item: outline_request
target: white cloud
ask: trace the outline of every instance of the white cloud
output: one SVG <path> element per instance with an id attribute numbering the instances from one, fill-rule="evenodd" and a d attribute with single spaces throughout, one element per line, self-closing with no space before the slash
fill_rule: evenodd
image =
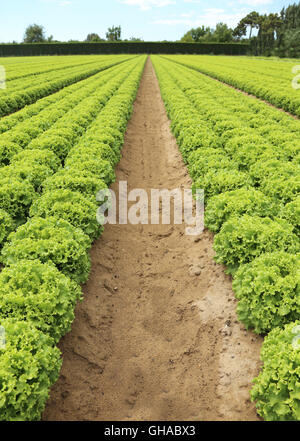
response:
<path id="1" fill-rule="evenodd" d="M 192 11 L 187 13 L 182 13 L 180 16 L 184 18 L 190 18 L 194 16 L 196 14 L 194 13 L 196 12 Z"/>
<path id="2" fill-rule="evenodd" d="M 190 20 L 182 19 L 159 19 L 161 20 L 156 20 L 152 22 L 152 24 L 167 25 L 169 25 L 186 24 L 190 25 L 192 23 Z"/>
<path id="3" fill-rule="evenodd" d="M 59 6 L 68 6 L 72 4 L 72 1 L 68 0 L 39 0 L 43 3 L 50 4 L 52 4 L 50 3 L 55 4 Z"/>
<path id="4" fill-rule="evenodd" d="M 175 1 L 171 0 L 121 0 L 121 3 L 126 4 L 132 6 L 137 6 L 142 10 L 148 10 L 152 8 L 150 7 L 162 7 L 167 6 L 173 4 L 175 4 Z"/>
<path id="5" fill-rule="evenodd" d="M 235 27 L 238 23 L 248 12 L 244 10 L 234 13 L 229 13 L 222 9 L 212 8 L 207 8 L 200 15 L 199 13 L 193 18 L 189 17 L 185 17 L 179 16 L 178 18 L 174 18 L 162 19 L 154 21 L 153 24 L 174 26 L 182 24 L 191 27 L 196 27 L 204 25 L 204 26 L 215 27 L 217 23 L 222 22 L 226 23 L 230 27 Z"/>
<path id="6" fill-rule="evenodd" d="M 271 4 L 273 3 L 273 0 L 238 0 L 238 3 L 241 4 L 249 5 L 254 6 L 258 6 L 262 5 Z"/>
<path id="7" fill-rule="evenodd" d="M 237 3 L 239 4 L 243 4 L 247 5 L 256 6 L 270 4 L 274 3 L 274 0 L 234 0 L 236 1 L 229 2 L 229 6 L 232 6 Z M 184 0 L 185 3 L 191 3 L 198 4 L 202 3 L 204 4 L 203 0 Z"/>

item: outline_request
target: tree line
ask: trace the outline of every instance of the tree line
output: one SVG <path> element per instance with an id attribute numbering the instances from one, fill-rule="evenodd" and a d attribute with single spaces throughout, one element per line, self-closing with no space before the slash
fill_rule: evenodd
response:
<path id="1" fill-rule="evenodd" d="M 280 13 L 260 14 L 254 10 L 242 19 L 234 29 L 229 28 L 225 23 L 218 23 L 214 29 L 202 26 L 188 31 L 181 39 L 182 42 L 197 42 L 201 43 L 214 42 L 224 43 L 235 42 L 249 42 L 255 55 L 273 55 L 293 57 L 300 56 L 300 2 L 282 9 Z M 256 31 L 256 35 L 252 35 Z"/>
<path id="2" fill-rule="evenodd" d="M 280 13 L 274 13 L 261 15 L 256 12 L 252 12 L 242 19 L 234 31 L 234 35 L 239 38 L 245 36 L 249 28 L 250 31 L 249 40 L 253 50 L 256 55 L 262 54 L 295 57 L 300 56 L 300 2 L 282 9 Z M 253 28 L 257 30 L 257 35 L 252 37 Z"/>
<path id="3" fill-rule="evenodd" d="M 24 34 L 23 43 L 59 43 L 59 41 L 54 39 L 52 35 L 47 38 L 46 36 L 44 27 L 40 25 L 36 24 L 32 24 L 27 27 Z M 121 40 L 121 33 L 122 31 L 121 26 L 113 26 L 109 27 L 105 35 L 106 39 L 101 38 L 98 33 L 89 33 L 84 41 L 88 42 L 121 41 L 144 41 L 138 38 L 132 37 L 128 40 Z M 82 41 L 76 40 L 69 40 L 69 42 L 80 42 Z"/>

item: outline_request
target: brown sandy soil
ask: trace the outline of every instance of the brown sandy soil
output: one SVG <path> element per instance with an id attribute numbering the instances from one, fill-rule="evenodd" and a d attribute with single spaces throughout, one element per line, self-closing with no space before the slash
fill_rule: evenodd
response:
<path id="1" fill-rule="evenodd" d="M 258 420 L 255 408 L 248 398 L 252 378 L 258 374 L 261 339 L 246 331 L 237 321 L 235 311 L 236 303 L 232 290 L 230 277 L 225 275 L 224 269 L 213 261 L 212 236 L 207 230 L 198 238 L 185 235 L 185 225 L 129 225 L 107 225 L 103 236 L 94 244 L 91 254 L 93 266 L 89 282 L 84 286 L 84 301 L 78 305 L 72 330 L 60 343 L 64 360 L 60 378 L 53 388 L 49 402 L 43 416 L 43 420 L 108 420 L 112 421 L 131 420 Z M 191 182 L 170 128 L 151 61 L 148 60 L 127 132 L 122 159 L 117 169 L 117 181 L 128 180 L 128 190 L 134 188 L 190 188 Z M 112 188 L 117 191 L 117 182 Z"/>

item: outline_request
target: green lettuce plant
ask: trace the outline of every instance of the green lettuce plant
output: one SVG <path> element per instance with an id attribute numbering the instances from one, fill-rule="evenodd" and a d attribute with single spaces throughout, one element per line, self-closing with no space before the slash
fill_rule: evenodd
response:
<path id="1" fill-rule="evenodd" d="M 62 273 L 51 263 L 42 263 L 37 260 L 22 260 L 17 263 L 9 267 L 4 268 L 0 274 L 0 321 L 6 318 L 14 318 L 15 320 L 31 322 L 36 328 L 48 334 L 57 342 L 70 330 L 74 317 L 74 310 L 77 300 L 81 299 L 81 291 L 78 285 Z"/>
<path id="2" fill-rule="evenodd" d="M 39 150 L 35 149 L 31 150 L 30 149 L 26 149 L 19 152 L 13 156 L 11 161 L 15 164 L 21 164 L 28 163 L 32 165 L 38 164 L 46 166 L 50 168 L 53 172 L 57 172 L 61 164 L 61 162 L 57 156 L 51 151 L 46 149 L 44 150 Z"/>
<path id="3" fill-rule="evenodd" d="M 244 187 L 239 189 L 225 192 L 212 197 L 208 201 L 205 210 L 205 226 L 214 232 L 218 232 L 224 223 L 232 216 L 241 216 L 245 214 L 263 217 L 268 217 L 275 218 L 280 210 L 280 204 L 254 188 L 245 189 Z"/>
<path id="4" fill-rule="evenodd" d="M 215 235 L 213 247 L 216 253 L 216 262 L 224 264 L 228 267 L 228 272 L 232 272 L 236 270 L 239 265 L 250 262 L 263 253 L 281 250 L 295 253 L 300 251 L 300 246 L 298 238 L 293 232 L 293 227 L 285 221 L 279 219 L 275 221 L 267 217 L 263 218 L 256 216 L 244 215 L 240 217 L 233 217 L 224 223 L 219 233 Z"/>
<path id="5" fill-rule="evenodd" d="M 300 320 L 287 324 L 283 329 L 277 327 L 272 330 L 265 339 L 261 351 L 261 358 L 263 362 L 263 367 L 261 372 L 258 377 L 254 379 L 254 385 L 251 391 L 251 399 L 256 402 L 257 413 L 267 421 L 300 421 L 300 415 Z"/>
<path id="6" fill-rule="evenodd" d="M 103 230 L 103 228 L 98 224 L 96 216 L 97 209 L 96 198 L 93 202 L 91 198 L 87 198 L 77 191 L 59 189 L 59 190 L 44 193 L 32 206 L 30 210 L 30 216 L 35 217 L 33 216 L 45 218 L 52 216 L 68 221 L 72 225 L 77 228 L 80 228 L 84 233 L 90 237 L 92 241 L 99 237 Z"/>
<path id="7" fill-rule="evenodd" d="M 23 162 L 14 163 L 1 169 L 1 177 L 6 177 L 9 179 L 14 180 L 16 179 L 22 182 L 30 184 L 36 192 L 39 192 L 42 184 L 44 180 L 53 174 L 53 172 L 50 167 L 37 163 L 33 165 L 27 161 L 22 163 Z"/>
<path id="8" fill-rule="evenodd" d="M 11 216 L 5 211 L 1 209 L 0 210 L 0 249 L 1 249 L 7 238 L 9 234 L 13 231 L 14 227 L 15 226 Z"/>
<path id="9" fill-rule="evenodd" d="M 28 215 L 30 207 L 37 196 L 33 186 L 28 182 L 16 177 L 10 177 L 5 175 L 5 171 L 2 176 L 0 168 L 0 208 L 8 212 L 14 220 L 24 221 Z"/>
<path id="10" fill-rule="evenodd" d="M 43 188 L 45 193 L 60 190 L 70 190 L 76 192 L 78 192 L 96 202 L 96 194 L 101 190 L 107 189 L 107 186 L 104 181 L 97 177 L 92 174 L 87 173 L 83 174 L 80 170 L 72 170 L 72 173 L 64 169 L 59 172 L 45 180 L 43 184 Z"/>
<path id="11" fill-rule="evenodd" d="M 4 141 L 0 140 L 0 168 L 9 164 L 13 156 L 22 151 L 21 147 L 17 144 L 12 142 Z"/>
<path id="12" fill-rule="evenodd" d="M 51 151 L 57 155 L 61 160 L 64 160 L 71 148 L 71 143 L 65 137 L 57 135 L 50 135 L 46 133 L 42 136 L 33 140 L 28 144 L 28 149 L 32 150 L 35 149 L 42 150 L 46 149 Z"/>
<path id="13" fill-rule="evenodd" d="M 251 181 L 249 177 L 246 173 L 233 169 L 210 169 L 207 173 L 195 180 L 192 187 L 193 191 L 197 189 L 204 189 L 205 195 L 205 199 L 207 200 L 211 197 L 224 192 L 244 187 L 245 188 L 249 188 L 251 185 Z"/>
<path id="14" fill-rule="evenodd" d="M 300 196 L 298 196 L 292 201 L 285 205 L 281 211 L 281 216 L 287 220 L 291 225 L 293 225 L 295 233 L 299 236 L 300 236 Z"/>
<path id="15" fill-rule="evenodd" d="M 281 251 L 276 251 L 272 253 L 265 253 L 255 259 L 251 262 L 240 267 L 234 277 L 233 286 L 234 291 L 238 300 L 237 312 L 240 321 L 244 323 L 247 329 L 251 328 L 256 333 L 263 334 L 268 332 L 277 326 L 282 326 L 300 317 L 300 274 L 299 270 L 300 260 L 300 255 L 294 255 Z"/>
<path id="16" fill-rule="evenodd" d="M 49 395 L 49 390 L 58 378 L 59 373 L 62 362 L 59 349 L 53 346 L 53 342 L 52 338 L 35 328 L 30 322 L 22 321 L 17 321 L 13 318 L 0 319 L 0 325 L 5 338 L 0 348 L 0 421 L 31 421 L 40 419 L 43 410 Z"/>
<path id="17" fill-rule="evenodd" d="M 86 159 L 84 162 L 79 160 L 78 158 L 73 158 L 71 157 L 66 160 L 65 169 L 72 174 L 74 170 L 77 171 L 81 171 L 83 176 L 90 175 L 92 174 L 102 180 L 108 185 L 115 181 L 115 174 L 113 169 L 109 161 L 100 159 Z"/>
<path id="18" fill-rule="evenodd" d="M 20 260 L 39 260 L 43 263 L 52 262 L 62 272 L 78 283 L 84 283 L 87 281 L 90 269 L 90 261 L 87 252 L 91 245 L 90 239 L 79 229 L 72 226 L 69 222 L 52 217 L 48 217 L 45 219 L 36 217 L 29 220 L 23 225 L 18 228 L 16 232 L 11 233 L 6 244 L 3 247 L 1 259 L 2 263 L 6 265 L 12 265 L 16 263 Z"/>

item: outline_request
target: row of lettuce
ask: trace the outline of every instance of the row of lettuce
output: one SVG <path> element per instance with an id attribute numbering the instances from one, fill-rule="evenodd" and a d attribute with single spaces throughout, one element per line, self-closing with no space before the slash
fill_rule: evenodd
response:
<path id="1" fill-rule="evenodd" d="M 297 116 L 300 116 L 300 91 L 295 86 L 297 82 L 298 65 L 291 61 L 272 59 L 268 60 L 245 57 L 217 57 L 207 56 L 175 55 L 167 58 L 210 76 L 269 102 L 275 106 L 283 109 Z"/>
<path id="2" fill-rule="evenodd" d="M 97 60 L 92 63 L 72 66 L 67 66 L 62 70 L 55 70 L 37 75 L 18 78 L 10 81 L 5 89 L 1 90 L 0 101 L 0 117 L 10 114 L 27 106 L 46 96 L 54 93 L 65 87 L 89 77 L 116 64 L 123 62 L 131 56 L 122 55 L 120 56 L 100 56 Z"/>
<path id="3" fill-rule="evenodd" d="M 38 102 L 0 120 L 0 166 L 9 165 L 13 156 L 20 152 L 25 148 L 33 149 L 36 143 L 40 146 L 41 135 L 45 144 L 51 144 L 52 148 L 56 145 L 60 150 L 61 134 L 61 128 L 68 125 L 69 118 L 73 119 L 79 116 L 77 106 L 81 108 L 85 105 L 89 105 L 89 98 L 95 98 L 95 93 L 97 90 L 104 101 L 106 96 L 101 87 L 106 84 L 108 80 L 113 80 L 114 74 L 120 71 L 119 65 L 103 71 L 87 79 L 74 84 L 50 96 L 38 101 Z M 102 106 L 102 101 L 97 104 Z M 86 99 L 85 103 L 81 102 Z"/>
<path id="4" fill-rule="evenodd" d="M 233 288 L 238 299 L 237 314 L 247 328 L 266 336 L 261 355 L 264 365 L 261 373 L 255 380 L 251 395 L 257 406 L 258 413 L 266 420 L 300 420 L 300 343 L 300 254 L 299 229 L 300 211 L 299 134 L 300 122 L 277 110 L 192 70 L 159 56 L 152 56 L 173 132 L 177 140 L 183 157 L 193 181 L 193 189 L 205 189 L 205 225 L 214 232 L 214 247 L 217 262 L 226 265 L 228 271 L 233 277 Z"/>
<path id="5" fill-rule="evenodd" d="M 17 112 L 5 116 L 0 119 L 0 134 L 4 133 L 13 128 L 20 134 L 22 132 L 28 133 L 32 139 L 33 134 L 30 128 L 34 126 L 40 130 L 46 130 L 61 116 L 60 112 L 74 107 L 74 103 L 81 101 L 78 92 L 81 89 L 86 97 L 84 90 L 88 87 L 93 87 L 92 84 L 98 84 L 99 78 L 104 78 L 105 70 L 101 70 L 100 72 L 65 87 L 56 92 L 38 100 L 33 104 L 26 106 Z M 13 132 L 10 130 L 10 138 Z M 108 74 L 110 68 L 106 70 Z M 23 121 L 24 125 L 20 125 Z M 3 147 L 3 143 L 1 143 L 2 149 Z M 4 139 L 2 136 L 0 140 Z"/>
<path id="6" fill-rule="evenodd" d="M 19 57 L 15 58 L 11 57 L 5 58 L 0 58 L 0 65 L 5 68 L 6 76 L 6 81 L 9 82 L 21 78 L 30 77 L 36 77 L 42 74 L 54 71 L 64 70 L 67 68 L 92 64 L 99 61 L 104 56 L 70 56 L 66 57 L 58 56 L 53 56 L 51 58 L 51 62 L 49 65 L 49 57 Z"/>
<path id="7" fill-rule="evenodd" d="M 61 353 L 55 345 L 70 329 L 76 303 L 82 296 L 80 285 L 88 280 L 90 269 L 89 251 L 93 241 L 101 235 L 103 228 L 98 222 L 96 216 L 98 208 L 96 194 L 107 187 L 115 179 L 114 168 L 119 160 L 125 132 L 144 66 L 146 57 L 141 56 L 108 70 L 92 84 L 95 91 L 91 93 L 92 83 L 85 87 L 86 98 L 82 97 L 83 90 L 72 93 L 72 100 L 77 93 L 81 100 L 45 132 L 28 143 L 10 159 L 10 164 L 0 168 L 0 205 L 1 227 L 0 234 L 3 238 L 3 225 L 12 233 L 2 241 L 1 263 L 5 265 L 0 275 L 0 420 L 36 420 L 40 418 L 49 394 L 49 390 L 58 377 L 61 365 Z M 1 330 L 6 339 L 1 345 Z"/>

